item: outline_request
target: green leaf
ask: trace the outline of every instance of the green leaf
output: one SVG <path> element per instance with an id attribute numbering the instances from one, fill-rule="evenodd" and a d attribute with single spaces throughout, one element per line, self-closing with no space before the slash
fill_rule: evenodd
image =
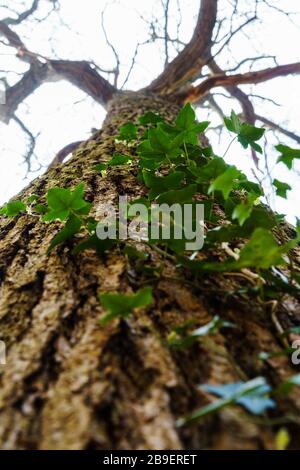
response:
<path id="1" fill-rule="evenodd" d="M 35 194 L 32 194 L 32 195 L 28 197 L 27 202 L 30 203 L 35 203 L 39 198 L 39 196 Z"/>
<path id="2" fill-rule="evenodd" d="M 204 262 L 187 260 L 185 259 L 181 260 L 184 265 L 196 272 L 221 272 L 237 270 L 244 268 L 268 269 L 272 266 L 286 264 L 282 256 L 288 249 L 290 245 L 279 246 L 273 236 L 268 230 L 261 228 L 257 228 L 253 233 L 251 238 L 241 251 L 238 260 L 231 260 L 229 259 L 223 262 Z"/>
<path id="3" fill-rule="evenodd" d="M 231 166 L 227 168 L 225 172 L 218 176 L 209 187 L 208 191 L 208 195 L 209 194 L 217 190 L 221 191 L 225 200 L 227 199 L 237 179 L 241 174 L 239 170 L 238 171 L 236 167 L 232 166 Z"/>
<path id="4" fill-rule="evenodd" d="M 163 122 L 164 120 L 160 115 L 152 112 L 146 112 L 144 115 L 139 118 L 139 121 L 141 125 L 156 124 L 160 122 Z"/>
<path id="5" fill-rule="evenodd" d="M 190 103 L 187 103 L 181 110 L 178 115 L 175 122 L 177 128 L 183 130 L 189 130 L 190 128 L 194 126 L 195 120 L 195 113 Z"/>
<path id="6" fill-rule="evenodd" d="M 70 215 L 72 211 L 78 215 L 85 215 L 89 212 L 91 205 L 83 199 L 84 193 L 84 183 L 79 183 L 72 192 L 70 189 L 68 189 L 55 187 L 50 189 L 47 194 L 47 199 L 49 210 L 42 220 L 47 221 L 52 221 L 58 219 L 62 221 L 66 220 Z"/>
<path id="7" fill-rule="evenodd" d="M 197 136 L 201 133 L 207 128 L 210 123 L 209 121 L 204 121 L 198 124 L 195 118 L 195 113 L 190 103 L 187 103 L 181 110 L 178 115 L 175 122 L 175 129 L 181 133 L 180 138 L 187 143 L 198 144 Z"/>
<path id="8" fill-rule="evenodd" d="M 61 188 L 51 188 L 47 194 L 47 198 L 48 206 L 50 209 L 44 218 L 45 221 L 50 221 L 54 220 L 59 219 L 63 221 L 69 217 L 70 211 L 71 202 L 72 198 L 72 194 L 69 189 Z"/>
<path id="9" fill-rule="evenodd" d="M 287 198 L 287 191 L 291 190 L 292 189 L 290 185 L 286 183 L 280 181 L 276 179 L 273 180 L 273 185 L 275 186 L 276 190 L 276 195 L 277 195 L 283 198 Z"/>
<path id="10" fill-rule="evenodd" d="M 238 220 L 240 226 L 242 226 L 252 213 L 253 205 L 257 199 L 257 194 L 255 193 L 249 193 L 247 199 L 239 204 L 235 206 L 231 216 L 233 220 L 236 219 Z"/>
<path id="11" fill-rule="evenodd" d="M 221 397 L 221 399 L 213 402 L 188 416 L 177 421 L 177 427 L 192 423 L 209 414 L 219 411 L 226 406 L 234 404 L 241 405 L 252 414 L 259 415 L 263 413 L 268 409 L 273 408 L 276 406 L 275 402 L 267 396 L 271 390 L 264 377 L 258 377 L 247 382 L 239 382 L 216 386 L 207 384 L 200 387 L 203 390 Z"/>
<path id="12" fill-rule="evenodd" d="M 242 226 L 246 220 L 250 217 L 252 210 L 252 204 L 248 204 L 243 202 L 236 206 L 235 206 L 234 210 L 232 214 L 232 220 L 237 219 L 240 225 Z"/>
<path id="13" fill-rule="evenodd" d="M 229 327 L 234 328 L 235 326 L 233 323 L 223 320 L 218 316 L 214 316 L 212 320 L 208 323 L 192 331 L 189 335 L 183 336 L 182 335 L 180 330 L 176 329 L 173 330 L 168 337 L 168 344 L 171 348 L 176 349 L 181 349 L 189 347 L 193 344 L 198 340 L 205 336 L 216 333 L 219 329 Z"/>
<path id="14" fill-rule="evenodd" d="M 124 165 L 132 161 L 133 158 L 134 157 L 117 153 L 115 154 L 114 154 L 110 161 L 107 164 L 107 166 L 115 166 Z"/>
<path id="15" fill-rule="evenodd" d="M 103 163 L 99 163 L 95 165 L 94 168 L 97 171 L 101 173 L 107 169 L 107 164 Z"/>
<path id="16" fill-rule="evenodd" d="M 282 247 L 279 246 L 271 233 L 263 228 L 257 228 L 249 241 L 241 251 L 239 259 L 234 264 L 236 268 L 254 267 L 263 269 L 267 269 L 274 265 L 286 264 L 282 257 Z"/>
<path id="17" fill-rule="evenodd" d="M 57 234 L 51 242 L 47 251 L 48 253 L 56 246 L 62 243 L 71 238 L 77 233 L 79 232 L 82 225 L 82 223 L 81 219 L 77 217 L 78 216 L 72 214 L 67 221 L 65 227 L 59 232 Z"/>
<path id="18" fill-rule="evenodd" d="M 238 117 L 233 110 L 230 118 L 224 118 L 225 125 L 229 131 L 233 132 L 238 135 L 238 140 L 245 149 L 250 145 L 251 145 L 253 149 L 261 153 L 262 153 L 262 148 L 255 142 L 258 140 L 264 135 L 265 129 L 263 128 L 258 128 L 248 123 L 241 123 Z"/>
<path id="19" fill-rule="evenodd" d="M 192 198 L 197 191 L 197 186 L 196 184 L 192 184 L 182 189 L 175 190 L 171 190 L 164 193 L 160 194 L 156 200 L 158 204 L 166 203 L 170 205 L 174 204 L 175 203 L 186 203 L 191 202 Z"/>
<path id="20" fill-rule="evenodd" d="M 221 157 L 215 157 L 205 165 L 200 168 L 195 169 L 189 168 L 189 169 L 197 178 L 197 183 L 208 183 L 216 178 L 220 175 L 224 173 L 229 166 L 225 162 Z"/>
<path id="21" fill-rule="evenodd" d="M 286 395 L 290 393 L 294 387 L 295 386 L 300 386 L 300 374 L 297 374 L 290 377 L 279 385 L 275 390 L 275 394 L 284 395 Z"/>
<path id="22" fill-rule="evenodd" d="M 0 214 L 5 215 L 8 217 L 14 217 L 18 215 L 26 210 L 26 205 L 21 201 L 18 200 L 7 203 L 0 211 Z"/>
<path id="23" fill-rule="evenodd" d="M 281 162 L 283 163 L 290 169 L 292 168 L 293 160 L 295 159 L 299 159 L 300 157 L 300 149 L 295 149 L 285 145 L 281 144 L 278 145 L 274 147 L 279 151 L 281 155 L 278 157 L 277 162 Z"/>
<path id="24" fill-rule="evenodd" d="M 232 109 L 230 118 L 226 117 L 224 118 L 224 122 L 226 127 L 228 130 L 237 134 L 239 134 L 241 126 L 240 120 L 239 119 L 235 112 Z"/>
<path id="25" fill-rule="evenodd" d="M 36 204 L 34 207 L 34 211 L 41 214 L 46 214 L 48 210 L 48 207 L 46 205 L 42 204 Z"/>
<path id="26" fill-rule="evenodd" d="M 155 174 L 151 172 L 143 170 L 143 178 L 146 186 L 151 189 L 149 193 L 149 199 L 152 200 L 158 195 L 169 190 L 174 189 L 180 189 L 182 180 L 185 176 L 184 172 L 180 171 L 175 171 L 171 172 L 166 176 L 155 176 Z"/>
<path id="27" fill-rule="evenodd" d="M 254 142 L 258 140 L 263 136 L 265 132 L 265 128 L 258 128 L 248 123 L 243 123 L 241 126 L 240 130 L 239 135 L 245 139 L 250 143 L 250 142 Z"/>
<path id="28" fill-rule="evenodd" d="M 169 152 L 171 145 L 171 140 L 168 134 L 163 131 L 160 127 L 155 128 L 157 129 L 150 129 L 148 133 L 149 139 L 152 149 L 159 151 L 165 154 Z"/>
<path id="29" fill-rule="evenodd" d="M 128 123 L 122 126 L 121 126 L 117 139 L 123 141 L 130 142 L 137 139 L 137 129 L 135 125 L 131 122 L 128 122 Z"/>
<path id="30" fill-rule="evenodd" d="M 114 293 L 103 293 L 99 294 L 99 298 L 101 305 L 109 312 L 101 318 L 101 325 L 103 326 L 115 318 L 119 316 L 123 318 L 127 318 L 131 314 L 135 308 L 144 307 L 148 305 L 152 304 L 153 300 L 152 295 L 152 290 L 150 287 L 146 287 L 139 290 L 133 294 L 126 295 Z"/>

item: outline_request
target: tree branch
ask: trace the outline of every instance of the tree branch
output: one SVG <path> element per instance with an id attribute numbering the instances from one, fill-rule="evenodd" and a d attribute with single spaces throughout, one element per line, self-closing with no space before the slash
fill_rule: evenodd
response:
<path id="1" fill-rule="evenodd" d="M 248 72 L 248 73 L 232 75 L 220 74 L 214 75 L 201 82 L 198 86 L 189 88 L 185 94 L 185 101 L 195 101 L 204 96 L 213 88 L 218 86 L 227 87 L 245 84 L 255 84 L 279 77 L 291 74 L 296 74 L 300 73 L 300 62 L 278 66 L 258 71 Z"/>
<path id="2" fill-rule="evenodd" d="M 19 105 L 22 102 L 40 86 L 46 82 L 51 82 L 64 79 L 70 82 L 85 92 L 104 107 L 109 100 L 117 90 L 106 80 L 93 69 L 88 62 L 82 61 L 49 60 L 45 63 L 39 62 L 32 63 L 29 69 L 24 75 L 21 80 L 11 87 L 6 90 L 6 104 L 0 104 L 0 120 L 6 123 L 11 119 Z"/>
<path id="3" fill-rule="evenodd" d="M 76 150 L 84 141 L 77 141 L 69 144 L 62 148 L 56 155 L 48 167 L 49 168 L 51 168 L 63 162 L 68 155 Z"/>
<path id="4" fill-rule="evenodd" d="M 35 54 L 31 53 L 26 47 L 18 35 L 18 34 L 13 31 L 5 22 L 6 21 L 0 21 L 0 37 L 3 36 L 8 42 L 9 46 L 17 49 L 18 53 L 17 52 L 17 57 L 26 62 L 33 62 L 37 58 Z"/>
<path id="5" fill-rule="evenodd" d="M 17 18 L 11 18 L 9 17 L 2 20 L 6 25 L 15 25 L 19 24 L 26 19 L 35 12 L 38 8 L 39 4 L 39 0 L 33 0 L 31 7 L 18 15 Z"/>
<path id="6" fill-rule="evenodd" d="M 256 114 L 255 113 L 255 118 L 260 121 L 271 129 L 272 129 L 279 132 L 300 144 L 300 136 L 299 136 L 292 132 L 275 123 L 269 119 L 263 116 Z"/>
<path id="7" fill-rule="evenodd" d="M 217 0 L 202 0 L 196 26 L 191 40 L 178 55 L 175 59 L 168 64 L 164 70 L 147 88 L 154 92 L 158 92 L 162 94 L 170 94 L 177 90 L 184 84 L 195 79 L 200 74 L 202 67 L 206 64 L 210 57 L 210 53 L 212 44 L 212 36 L 217 14 Z"/>
<path id="8" fill-rule="evenodd" d="M 15 115 L 12 118 L 19 126 L 23 132 L 27 135 L 28 141 L 28 147 L 25 154 L 23 155 L 24 161 L 27 167 L 27 174 L 31 172 L 32 170 L 32 157 L 35 156 L 34 153 L 36 145 L 36 140 L 39 134 L 38 133 L 35 137 L 32 133 L 19 118 Z M 37 170 L 38 170 L 42 167 L 39 163 Z"/>

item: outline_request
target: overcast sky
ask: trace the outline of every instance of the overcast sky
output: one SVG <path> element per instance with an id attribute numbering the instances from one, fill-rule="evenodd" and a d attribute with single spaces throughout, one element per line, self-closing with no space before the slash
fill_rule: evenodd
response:
<path id="1" fill-rule="evenodd" d="M 29 174 L 25 180 L 26 169 L 22 161 L 22 154 L 26 145 L 26 138 L 16 123 L 11 122 L 8 126 L 0 123 L 0 204 L 6 201 L 42 172 L 58 151 L 68 143 L 89 137 L 91 128 L 100 128 L 106 111 L 82 92 L 66 82 L 61 81 L 42 86 L 19 107 L 17 114 L 34 134 L 41 133 L 37 141 L 36 154 L 43 167 L 37 172 Z M 92 60 L 103 68 L 112 68 L 114 61 L 113 53 L 106 43 L 101 27 L 101 13 L 107 2 L 100 0 L 86 0 L 82 2 L 71 0 L 61 0 L 60 17 L 54 13 L 46 22 L 35 23 L 33 19 L 15 29 L 30 49 L 51 58 Z M 283 15 L 266 6 L 261 15 L 263 22 L 250 26 L 231 43 L 230 50 L 225 49 L 219 61 L 223 67 L 232 67 L 246 57 L 252 57 L 263 54 L 276 55 L 279 64 L 299 61 L 300 27 L 300 15 L 293 16 L 295 25 Z M 149 38 L 149 29 L 141 18 L 163 17 L 160 0 L 127 0 L 114 2 L 105 10 L 105 25 L 109 39 L 118 52 L 122 64 L 119 82 L 120 87 L 128 72 L 137 41 L 142 42 Z M 257 113 L 262 114 L 300 134 L 299 126 L 300 118 L 300 76 L 277 79 L 255 87 L 243 86 L 245 91 L 268 97 L 282 106 L 276 106 L 270 101 L 255 99 Z M 162 44 L 155 43 L 140 48 L 135 67 L 126 85 L 127 89 L 138 89 L 148 84 L 162 69 L 164 58 Z M 299 174 L 295 171 L 290 173 L 281 163 L 274 167 L 275 155 L 269 146 L 266 150 L 273 177 L 289 183 L 293 188 L 287 201 L 279 197 L 271 201 L 277 211 L 287 214 L 290 221 L 300 216 L 299 207 L 300 199 Z M 182 18 L 179 38 L 184 42 L 188 41 L 192 33 L 199 4 L 198 0 L 180 0 Z M 252 163 L 248 152 L 243 151 L 239 144 L 234 144 L 226 156 L 227 161 L 234 164 L 252 177 Z M 15 51 L 0 44 L 0 70 L 12 70 L 19 73 L 26 71 L 26 65 L 15 59 Z M 215 132 L 209 134 L 215 153 L 222 156 L 231 137 L 224 131 L 220 141 Z M 178 17 L 177 0 L 171 1 L 170 36 L 177 37 L 176 21 Z M 270 1 L 273 4 L 290 11 L 300 10 L 299 0 Z M 218 102 L 227 114 L 232 108 L 239 112 L 239 105 L 218 94 Z M 221 18 L 229 16 L 229 0 L 219 0 Z M 49 11 L 49 0 L 42 0 L 40 9 L 36 17 L 41 18 Z M 273 64 L 265 59 L 255 63 L 254 68 L 264 68 Z M 11 72 L 7 77 L 11 85 L 21 77 Z M 200 120 L 206 119 L 208 111 L 199 109 L 197 113 Z M 246 10 L 253 0 L 240 0 L 239 4 Z M 212 126 L 220 125 L 219 116 L 211 115 Z M 281 142 L 297 147 L 297 145 L 281 135 Z M 270 144 L 279 143 L 271 134 L 267 133 Z M 19 5 L 22 1 L 9 0 L 9 5 Z M 0 16 L 7 16 L 7 11 L 0 7 Z M 176 54 L 175 48 L 170 48 L 171 57 Z M 246 64 L 240 71 L 246 71 L 250 64 Z"/>

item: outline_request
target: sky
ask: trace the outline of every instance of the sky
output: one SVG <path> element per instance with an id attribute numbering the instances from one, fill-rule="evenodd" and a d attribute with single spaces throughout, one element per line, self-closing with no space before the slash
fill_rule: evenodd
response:
<path id="1" fill-rule="evenodd" d="M 37 22 L 33 19 L 15 28 L 29 49 L 38 52 L 46 57 L 79 60 L 91 60 L 104 69 L 111 69 L 114 64 L 114 54 L 106 42 L 101 26 L 101 12 L 104 11 L 105 28 L 110 41 L 118 52 L 121 62 L 121 70 L 118 85 L 122 85 L 128 72 L 137 42 L 145 42 L 149 37 L 149 28 L 142 18 L 162 19 L 161 0 L 132 0 L 107 2 L 102 0 L 86 0 L 82 3 L 71 0 L 61 0 L 61 9 L 59 15 L 53 14 L 44 22 Z M 92 128 L 100 128 L 105 115 L 105 110 L 82 92 L 67 82 L 60 81 L 43 85 L 18 108 L 17 115 L 35 135 L 39 135 L 35 152 L 37 157 L 33 164 L 34 171 L 27 175 L 22 157 L 26 143 L 26 137 L 17 124 L 11 121 L 8 126 L 0 122 L 0 204 L 6 202 L 33 179 L 43 172 L 59 150 L 71 142 L 89 138 Z M 245 34 L 239 34 L 222 53 L 218 63 L 225 68 L 230 68 L 245 58 L 265 54 L 276 56 L 279 64 L 299 61 L 300 25 L 300 15 L 295 15 L 292 22 L 284 15 L 266 6 L 259 14 L 264 21 L 245 28 Z M 261 114 L 299 134 L 300 110 L 300 77 L 294 76 L 273 80 L 255 87 L 243 86 L 244 91 L 275 100 L 280 106 L 259 97 L 254 98 L 257 114 Z M 269 194 L 269 201 L 274 209 L 287 215 L 289 221 L 294 222 L 296 216 L 300 217 L 299 205 L 300 199 L 299 166 L 292 172 L 288 171 L 282 163 L 275 165 L 276 155 L 272 147 L 279 142 L 272 133 L 267 132 L 266 156 L 272 176 L 291 185 L 293 190 L 289 192 L 287 200 Z M 161 71 L 164 63 L 163 44 L 159 42 L 155 44 L 147 44 L 140 48 L 134 69 L 124 89 L 139 89 L 151 82 Z M 171 12 L 169 24 L 170 37 L 177 37 L 178 1 L 181 7 L 180 41 L 186 42 L 190 39 L 194 26 L 199 4 L 198 0 L 171 0 Z M 6 77 L 9 84 L 15 83 L 26 69 L 27 65 L 15 59 L 15 51 L 0 44 L 0 70 L 13 70 Z M 234 143 L 226 155 L 227 162 L 234 164 L 253 179 L 253 165 L 248 151 L 243 151 L 238 143 Z M 232 136 L 223 131 L 220 139 L 216 129 L 208 132 L 215 153 L 222 156 Z M 216 89 L 216 99 L 226 115 L 233 109 L 240 112 L 239 104 L 223 96 L 224 90 Z M 224 32 L 228 22 L 230 0 L 219 0 L 219 15 L 224 21 Z M 296 12 L 297 0 L 271 0 L 272 5 Z M 41 0 L 41 8 L 35 17 L 41 19 L 49 10 L 49 0 Z M 256 172 L 268 189 L 269 185 L 265 170 L 265 160 L 261 159 L 261 172 Z M 273 64 L 272 60 L 263 59 L 252 66 L 257 69 L 267 67 Z M 211 127 L 219 127 L 221 122 L 219 116 L 210 113 Z M 10 0 L 8 4 L 22 10 L 23 0 Z M 240 0 L 239 5 L 246 12 L 253 0 Z M 197 109 L 198 120 L 206 120 L 207 109 Z M 280 135 L 280 142 L 297 148 L 297 144 Z M 5 4 L 0 2 L 0 16 L 7 16 Z M 170 47 L 171 58 L 177 54 L 175 48 Z M 242 66 L 241 71 L 248 71 L 249 63 Z"/>

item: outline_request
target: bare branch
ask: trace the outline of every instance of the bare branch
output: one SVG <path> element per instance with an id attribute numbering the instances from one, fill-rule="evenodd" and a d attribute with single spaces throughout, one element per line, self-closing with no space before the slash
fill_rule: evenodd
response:
<path id="1" fill-rule="evenodd" d="M 33 0 L 31 7 L 18 15 L 17 18 L 11 18 L 9 17 L 2 20 L 6 25 L 15 25 L 19 24 L 26 19 L 35 12 L 38 8 L 39 4 L 39 0 Z"/>
<path id="2" fill-rule="evenodd" d="M 0 21 L 0 37 L 3 36 L 8 42 L 9 46 L 17 49 L 17 57 L 24 61 L 29 62 L 36 60 L 36 55 L 30 52 L 26 47 L 18 35 L 18 34 L 13 31 L 4 21 Z"/>
<path id="3" fill-rule="evenodd" d="M 120 71 L 120 63 L 119 56 L 115 48 L 109 39 L 105 28 L 104 15 L 105 11 L 104 9 L 101 13 L 101 25 L 102 29 L 107 45 L 109 46 L 113 53 L 115 58 L 116 64 L 114 71 L 114 86 L 117 87 L 117 84 Z"/>
<path id="4" fill-rule="evenodd" d="M 6 90 L 6 104 L 0 104 L 0 120 L 6 123 L 12 118 L 18 106 L 22 102 L 40 86 L 44 83 L 63 79 L 67 80 L 88 94 L 96 101 L 104 106 L 117 90 L 91 67 L 89 63 L 82 61 L 49 60 L 45 63 L 38 62 L 31 64 L 30 69 L 24 75 L 21 80 L 11 87 Z"/>
<path id="5" fill-rule="evenodd" d="M 164 38 L 165 58 L 165 67 L 168 65 L 169 61 L 168 41 L 169 34 L 168 33 L 168 26 L 169 10 L 169 6 L 170 0 L 165 0 L 165 4 L 162 0 L 162 4 L 164 9 Z"/>
<path id="6" fill-rule="evenodd" d="M 245 84 L 257 84 L 278 77 L 300 73 L 300 62 L 296 63 L 288 64 L 262 70 L 250 72 L 242 74 L 231 75 L 221 74 L 214 75 L 203 81 L 198 86 L 190 88 L 186 93 L 186 100 L 191 101 L 197 100 L 209 92 L 212 88 L 220 86 L 227 87 Z"/>
<path id="7" fill-rule="evenodd" d="M 229 34 L 225 41 L 219 49 L 213 56 L 213 58 L 217 57 L 222 51 L 230 42 L 235 35 L 239 32 L 246 26 L 257 19 L 257 18 L 258 17 L 254 16 L 245 21 L 244 23 L 240 25 L 233 31 Z"/>
<path id="8" fill-rule="evenodd" d="M 292 132 L 275 123 L 269 119 L 263 116 L 256 114 L 255 113 L 255 118 L 260 121 L 264 124 L 268 126 L 269 128 L 279 132 L 300 144 L 300 136 L 299 136 Z"/>
<path id="9" fill-rule="evenodd" d="M 147 87 L 149 90 L 163 94 L 171 94 L 184 84 L 195 79 L 201 72 L 202 67 L 206 64 L 210 57 L 210 53 L 212 44 L 212 36 L 217 14 L 217 0 L 202 0 L 197 22 L 191 41 L 183 49 L 174 60 L 170 62 L 162 73 Z"/>
<path id="10" fill-rule="evenodd" d="M 36 144 L 36 140 L 39 134 L 35 137 L 32 133 L 25 125 L 16 115 L 13 115 L 12 119 L 18 124 L 21 129 L 26 135 L 28 139 L 28 147 L 25 154 L 23 155 L 24 161 L 27 167 L 27 174 L 32 171 L 32 157 L 34 156 L 34 152 Z M 39 165 L 37 170 L 41 169 L 41 165 Z"/>
<path id="11" fill-rule="evenodd" d="M 56 155 L 48 167 L 49 168 L 51 168 L 63 162 L 68 155 L 76 150 L 84 141 L 77 141 L 72 143 L 71 143 L 62 148 Z"/>

